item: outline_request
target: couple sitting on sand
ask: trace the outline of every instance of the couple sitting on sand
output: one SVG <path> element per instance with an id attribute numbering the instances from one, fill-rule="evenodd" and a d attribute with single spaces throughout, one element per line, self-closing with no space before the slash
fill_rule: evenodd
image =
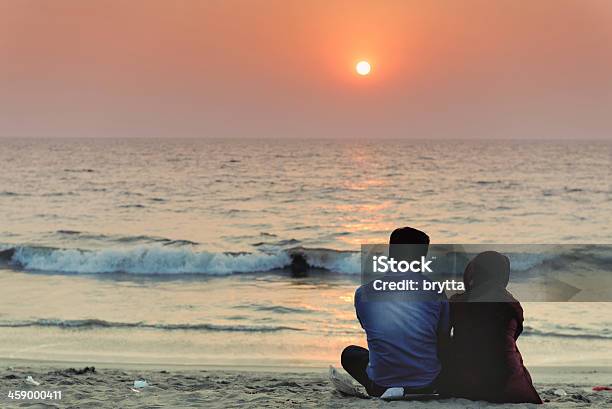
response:
<path id="1" fill-rule="evenodd" d="M 358 346 L 349 346 L 342 351 L 341 361 L 343 368 L 364 387 L 370 396 L 385 398 L 391 388 L 403 390 L 403 395 L 437 393 L 444 397 L 456 397 L 502 403 L 542 403 L 515 343 L 523 328 L 523 311 L 519 303 L 506 289 L 509 280 L 510 264 L 508 258 L 496 252 L 489 251 L 479 254 L 468 265 L 464 274 L 465 293 L 453 296 L 448 303 L 444 294 L 427 301 L 393 302 L 367 301 L 373 286 L 366 284 L 357 289 L 355 296 L 355 307 L 358 320 L 366 333 L 369 350 Z M 421 254 L 410 254 L 414 259 L 427 254 L 430 239 L 424 232 L 408 227 L 394 230 L 390 238 L 390 245 L 415 245 Z M 402 278 L 428 280 L 420 273 L 402 273 Z M 484 300 L 496 300 L 496 302 L 468 302 Z"/>

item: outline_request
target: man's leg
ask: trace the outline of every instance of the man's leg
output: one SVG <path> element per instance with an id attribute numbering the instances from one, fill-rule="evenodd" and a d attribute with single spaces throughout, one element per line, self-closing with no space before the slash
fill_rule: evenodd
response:
<path id="1" fill-rule="evenodd" d="M 366 371 L 369 361 L 369 354 L 368 350 L 362 347 L 351 345 L 344 349 L 341 356 L 341 363 L 343 368 L 357 381 L 366 388 L 366 390 L 370 396 L 380 397 L 385 392 L 387 388 L 375 384 L 369 377 Z"/>

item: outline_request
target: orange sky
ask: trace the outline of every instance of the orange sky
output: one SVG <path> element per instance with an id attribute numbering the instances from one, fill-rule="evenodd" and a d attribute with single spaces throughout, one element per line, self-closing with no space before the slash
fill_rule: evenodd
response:
<path id="1" fill-rule="evenodd" d="M 485 138 L 612 138 L 612 2 L 605 0 L 540 0 L 533 2 L 472 0 L 427 1 L 233 0 L 206 1 L 114 0 L 0 0 L 0 136 L 346 137 Z M 373 72 L 367 79 L 354 74 L 354 64 L 361 58 L 372 62 Z"/>

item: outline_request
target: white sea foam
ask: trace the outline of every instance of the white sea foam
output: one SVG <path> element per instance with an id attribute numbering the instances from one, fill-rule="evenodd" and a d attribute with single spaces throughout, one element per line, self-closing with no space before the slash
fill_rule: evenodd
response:
<path id="1" fill-rule="evenodd" d="M 269 254 L 263 253 L 234 254 L 203 252 L 197 252 L 187 248 L 183 249 L 170 248 L 159 246 L 143 246 L 129 249 L 108 249 L 87 251 L 74 249 L 55 249 L 31 247 L 18 247 L 11 259 L 11 263 L 28 270 L 85 274 L 106 273 L 155 274 L 191 274 L 224 275 L 239 273 L 267 271 L 286 266 L 290 264 L 290 256 L 286 253 Z"/>
<path id="2" fill-rule="evenodd" d="M 63 249 L 34 246 L 0 246 L 4 260 L 13 267 L 32 271 L 86 274 L 121 273 L 150 275 L 161 274 L 179 274 L 228 275 L 236 273 L 253 273 L 262 272 L 291 267 L 292 254 L 298 253 L 303 255 L 310 268 L 326 270 L 330 272 L 349 275 L 359 275 L 361 271 L 361 253 L 356 251 L 340 251 L 332 249 L 316 249 L 300 248 L 259 251 L 248 253 L 233 253 L 200 251 L 189 245 L 174 247 L 156 243 L 131 247 L 111 247 L 96 250 L 74 249 Z M 504 252 L 510 258 L 512 271 L 519 273 L 537 270 L 544 264 L 550 263 L 561 265 L 568 260 L 574 259 L 583 248 L 568 247 L 540 253 L 526 252 Z M 597 269 L 608 265 L 609 252 L 581 255 L 585 262 Z M 471 259 L 476 254 L 468 254 Z"/>
<path id="3" fill-rule="evenodd" d="M 512 253 L 507 255 L 510 260 L 511 266 L 512 271 L 521 272 L 530 270 L 538 266 L 547 261 L 554 260 L 554 259 L 562 256 L 563 254 L 550 252 L 548 253 Z"/>
<path id="4" fill-rule="evenodd" d="M 16 247 L 9 263 L 16 267 L 33 271 L 90 274 L 115 273 L 144 274 L 184 274 L 227 275 L 237 273 L 254 273 L 289 267 L 291 263 L 291 251 L 281 250 L 272 253 L 266 252 L 243 253 L 237 254 L 196 251 L 189 247 L 175 248 L 159 245 L 149 245 L 130 248 L 110 248 L 98 250 L 62 249 L 24 246 Z M 332 272 L 346 274 L 360 274 L 360 257 L 358 252 L 341 252 L 333 250 L 313 250 L 301 249 L 310 267 L 324 269 Z"/>
<path id="5" fill-rule="evenodd" d="M 308 263 L 311 267 L 318 268 L 323 268 L 330 271 L 346 274 L 360 274 L 361 270 L 361 257 L 359 252 L 340 252 L 331 250 L 333 251 L 305 251 L 305 256 Z"/>

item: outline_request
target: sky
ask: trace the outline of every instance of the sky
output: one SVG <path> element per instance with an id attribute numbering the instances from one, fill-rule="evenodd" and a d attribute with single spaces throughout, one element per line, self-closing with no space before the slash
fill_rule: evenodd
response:
<path id="1" fill-rule="evenodd" d="M 321 0 L 129 0 L 0 0 L 0 137 L 158 137 L 441 138 L 612 139 L 612 0 L 539 0 L 534 2 L 505 0 L 349 1 Z M 356 75 L 354 66 L 362 58 L 370 62 L 373 70 L 367 78 Z"/>

